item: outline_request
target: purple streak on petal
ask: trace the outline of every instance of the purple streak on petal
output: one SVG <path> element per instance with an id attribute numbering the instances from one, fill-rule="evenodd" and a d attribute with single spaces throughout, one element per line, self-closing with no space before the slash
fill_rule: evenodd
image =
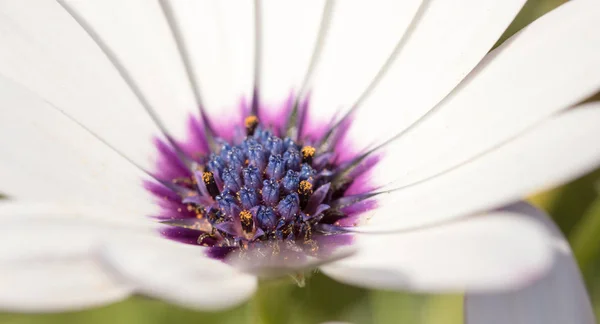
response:
<path id="1" fill-rule="evenodd" d="M 154 182 L 146 181 L 142 185 L 154 195 L 157 203 L 160 207 L 160 214 L 152 216 L 161 220 L 196 217 L 195 211 L 189 211 L 185 205 L 181 201 L 181 197 L 176 193 L 162 185 Z"/>
<path id="2" fill-rule="evenodd" d="M 198 238 L 202 232 L 200 231 L 189 229 L 178 227 L 169 227 L 161 230 L 160 233 L 163 237 L 187 244 L 198 245 Z"/>
<path id="3" fill-rule="evenodd" d="M 211 248 L 207 250 L 206 255 L 211 258 L 218 260 L 225 261 L 229 254 L 236 250 L 238 248 L 228 247 L 211 247 Z"/>
<path id="4" fill-rule="evenodd" d="M 277 105 L 269 104 L 265 105 L 263 104 L 260 110 L 260 114 L 258 117 L 262 125 L 266 125 L 270 129 L 278 136 L 282 136 L 285 132 L 285 128 L 294 103 L 295 96 L 293 91 L 290 91 L 289 95 L 284 103 Z"/>
<path id="5" fill-rule="evenodd" d="M 354 179 L 353 183 L 350 186 L 345 193 L 346 196 L 353 195 L 362 194 L 370 192 L 376 190 L 377 188 L 371 181 L 370 172 L 373 168 L 383 157 L 382 153 L 371 156 L 367 158 L 362 162 L 353 170 L 350 172 L 349 176 Z"/>
<path id="6" fill-rule="evenodd" d="M 201 123 L 200 119 L 194 116 L 190 116 L 188 119 L 188 135 L 184 141 L 179 141 L 178 144 L 182 147 L 186 154 L 198 161 L 201 156 L 208 154 L 209 150 L 208 143 L 205 135 L 206 133 L 204 125 Z"/>
<path id="7" fill-rule="evenodd" d="M 309 107 L 311 93 L 312 92 L 308 91 L 305 96 L 299 104 L 298 111 L 298 116 L 297 123 L 299 138 L 301 138 L 304 131 L 304 129 L 307 125 L 307 121 L 308 117 Z"/>
<path id="8" fill-rule="evenodd" d="M 241 131 L 245 129 L 244 124 L 244 119 L 246 116 L 243 112 L 245 100 L 242 97 L 241 101 L 240 108 L 241 109 L 234 112 L 228 109 L 224 109 L 228 112 L 217 116 L 213 116 L 213 126 L 218 137 L 225 140 L 229 142 L 236 140 Z"/>
<path id="9" fill-rule="evenodd" d="M 191 176 L 191 172 L 179 158 L 175 150 L 167 143 L 160 139 L 156 138 L 155 137 L 154 142 L 159 152 L 156 163 L 158 171 L 153 174 L 160 180 L 170 181 L 173 179 Z"/>
<path id="10" fill-rule="evenodd" d="M 185 204 L 192 204 L 204 206 L 210 206 L 213 202 L 211 198 L 207 196 L 195 195 L 191 196 L 188 196 L 184 198 L 183 197 L 182 203 Z"/>
<path id="11" fill-rule="evenodd" d="M 354 242 L 354 236 L 351 234 L 335 234 L 331 235 L 317 235 L 313 236 L 313 240 L 315 240 L 319 247 L 317 254 L 318 257 L 326 257 L 331 255 L 337 251 L 340 247 L 349 246 Z"/>
<path id="12" fill-rule="evenodd" d="M 348 216 L 344 218 L 339 220 L 334 224 L 341 226 L 355 226 L 361 223 L 364 213 L 364 212 L 375 209 L 378 205 L 376 200 L 370 199 L 372 200 L 365 200 L 354 204 L 344 208 L 341 210 Z"/>
<path id="13" fill-rule="evenodd" d="M 351 115 L 346 117 L 338 126 L 338 128 L 332 136 L 332 142 L 334 146 L 334 150 L 337 154 L 336 160 L 338 164 L 342 164 L 346 162 L 351 160 L 359 155 L 363 151 L 356 148 L 351 138 L 347 136 L 350 128 L 353 122 L 354 117 Z"/>

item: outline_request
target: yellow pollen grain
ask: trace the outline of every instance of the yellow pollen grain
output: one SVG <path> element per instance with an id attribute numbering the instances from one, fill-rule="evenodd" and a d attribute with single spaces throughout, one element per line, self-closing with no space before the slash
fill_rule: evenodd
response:
<path id="1" fill-rule="evenodd" d="M 252 115 L 245 118 L 245 127 L 248 128 L 255 126 L 259 121 L 257 117 L 253 115 Z"/>
<path id="2" fill-rule="evenodd" d="M 250 220 L 252 217 L 252 216 L 251 212 L 247 210 L 244 210 L 239 214 L 242 221 L 242 222 Z"/>
<path id="3" fill-rule="evenodd" d="M 312 191 L 312 184 L 309 182 L 305 180 L 304 180 L 299 183 L 299 192 L 302 193 L 308 193 Z"/>
<path id="4" fill-rule="evenodd" d="M 205 183 L 209 183 L 213 178 L 213 173 L 209 171 L 205 171 L 207 172 L 203 172 L 202 177 L 202 178 Z"/>
<path id="5" fill-rule="evenodd" d="M 316 151 L 316 150 L 314 147 L 310 146 L 304 146 L 301 151 L 303 158 L 306 158 L 313 157 Z"/>

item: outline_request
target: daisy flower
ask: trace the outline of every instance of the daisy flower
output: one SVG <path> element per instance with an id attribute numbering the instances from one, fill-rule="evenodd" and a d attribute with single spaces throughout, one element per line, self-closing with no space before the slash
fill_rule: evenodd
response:
<path id="1" fill-rule="evenodd" d="M 589 301 L 567 243 L 545 214 L 520 200 L 529 193 L 568 181 L 593 169 L 599 165 L 600 106 L 596 103 L 576 105 L 600 89 L 600 6 L 596 0 L 573 0 L 538 20 L 489 53 L 525 0 L 298 1 L 88 0 L 4 0 L 0 2 L 0 187 L 8 198 L 0 206 L 0 307 L 15 311 L 61 311 L 113 303 L 137 292 L 203 311 L 232 307 L 252 297 L 260 277 L 290 276 L 303 286 L 306 274 L 316 268 L 336 280 L 361 287 L 426 292 L 466 291 L 466 318 L 471 324 L 515 317 L 511 322 L 520 323 L 543 315 L 547 322 L 594 323 Z"/>

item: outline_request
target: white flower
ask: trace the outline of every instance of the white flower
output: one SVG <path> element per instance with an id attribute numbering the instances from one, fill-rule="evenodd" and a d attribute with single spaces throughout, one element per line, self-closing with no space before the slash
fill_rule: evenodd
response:
<path id="1" fill-rule="evenodd" d="M 595 103 L 572 107 L 600 89 L 600 34 L 600 5 L 594 0 L 573 0 L 538 20 L 491 52 L 486 54 L 523 5 L 524 0 L 430 1 L 257 1 L 258 16 L 251 1 L 135 0 L 0 1 L 0 186 L 11 200 L 0 205 L 0 308 L 23 311 L 60 311 L 106 304 L 140 293 L 199 309 L 221 309 L 241 303 L 252 295 L 258 282 L 254 274 L 265 274 L 265 263 L 246 272 L 205 256 L 203 247 L 169 241 L 155 233 L 160 224 L 149 218 L 173 207 L 157 201 L 144 184 L 160 185 L 160 175 L 169 174 L 178 162 L 166 161 L 164 150 L 157 155 L 155 138 L 175 146 L 172 156 L 194 153 L 186 120 L 200 109 L 204 114 L 195 127 L 209 120 L 215 134 L 231 138 L 246 116 L 239 108 L 240 97 L 260 99 L 260 120 L 285 129 L 280 105 L 292 94 L 290 107 L 311 100 L 306 123 L 295 123 L 304 139 L 327 131 L 330 120 L 352 112 L 342 124 L 349 132 L 334 150 L 336 169 L 368 148 L 381 159 L 353 183 L 370 184 L 379 194 L 368 198 L 377 205 L 348 226 L 331 226 L 326 230 L 356 232 L 353 243 L 340 253 L 303 259 L 301 263 L 276 263 L 277 270 L 317 267 L 336 280 L 365 287 L 432 292 L 467 291 L 467 316 L 470 323 L 488 322 L 514 310 L 515 322 L 543 313 L 548 322 L 592 323 L 591 307 L 566 242 L 539 211 L 519 201 L 528 194 L 584 174 L 599 165 L 600 106 Z M 561 283 L 560 293 L 552 289 L 555 282 Z M 513 307 L 511 300 L 522 302 L 523 307 Z"/>

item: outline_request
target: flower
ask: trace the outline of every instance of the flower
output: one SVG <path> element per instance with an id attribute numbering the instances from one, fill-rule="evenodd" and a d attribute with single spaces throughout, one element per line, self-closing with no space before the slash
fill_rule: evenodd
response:
<path id="1" fill-rule="evenodd" d="M 221 309 L 249 299 L 257 285 L 256 277 L 317 267 L 336 280 L 365 287 L 436 292 L 467 290 L 467 312 L 473 323 L 509 306 L 506 299 L 516 298 L 541 306 L 520 308 L 521 319 L 540 309 L 590 315 L 588 304 L 536 297 L 552 288 L 552 279 L 561 278 L 579 299 L 588 300 L 565 243 L 539 211 L 519 201 L 528 193 L 572 179 L 598 166 L 600 150 L 592 141 L 599 135 L 600 107 L 595 102 L 572 107 L 600 89 L 600 76 L 593 71 L 598 65 L 600 6 L 592 0 L 573 0 L 543 17 L 487 55 L 491 47 L 525 1 L 494 1 L 460 4 L 439 1 L 341 2 L 256 2 L 256 14 L 251 2 L 141 1 L 37 1 L 35 8 L 16 0 L 0 4 L 0 69 L 2 188 L 11 199 L 0 207 L 3 229 L 0 260 L 4 288 L 0 290 L 0 307 L 25 311 L 54 311 L 94 306 L 119 300 L 138 292 L 199 309 Z M 170 235 L 165 225 L 192 232 L 195 243 L 235 250 L 233 255 L 219 254 L 226 262 L 205 256 L 205 248 L 166 240 L 157 231 L 182 241 L 186 235 Z M 365 208 L 351 221 L 322 221 L 328 215 L 318 212 L 358 204 Z M 255 255 L 283 239 L 292 240 L 291 251 L 268 252 L 284 258 L 264 259 Z M 146 216 L 167 216 L 164 211 L 179 212 L 202 216 L 155 221 Z M 197 222 L 211 217 L 210 209 L 196 210 L 203 205 L 221 213 L 218 222 Z M 176 199 L 156 199 L 157 188 L 177 193 Z M 326 134 L 337 139 L 336 145 L 321 145 Z M 354 163 L 374 158 L 360 173 Z M 321 197 L 316 192 L 328 185 L 334 189 Z M 282 218 L 292 232 L 277 228 Z M 280 132 L 261 139 L 259 132 Z M 548 307 L 557 300 L 563 308 Z M 339 238 L 353 237 L 348 245 Z"/>

